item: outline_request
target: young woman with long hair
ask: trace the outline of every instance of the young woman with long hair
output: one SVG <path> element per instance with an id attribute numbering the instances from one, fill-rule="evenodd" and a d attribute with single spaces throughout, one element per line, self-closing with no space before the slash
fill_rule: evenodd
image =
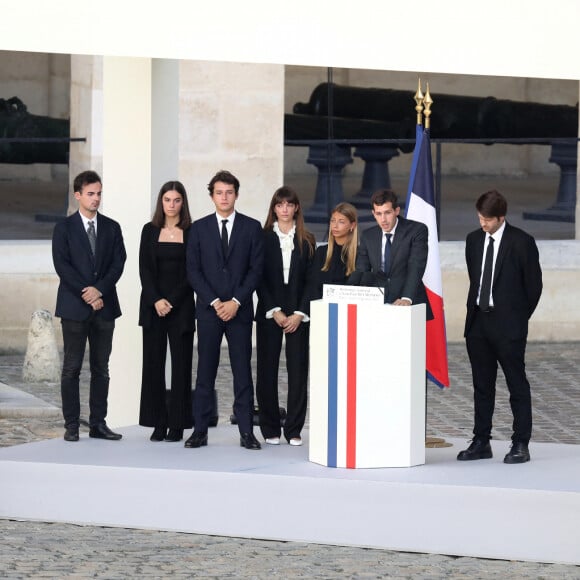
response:
<path id="1" fill-rule="evenodd" d="M 287 413 L 283 429 L 285 439 L 293 446 L 302 445 L 301 432 L 306 418 L 309 357 L 309 299 L 307 285 L 307 277 L 315 250 L 315 238 L 305 227 L 302 209 L 297 193 L 290 187 L 282 186 L 273 194 L 264 227 L 264 265 L 262 281 L 258 289 L 258 302 L 256 315 L 257 353 L 257 375 L 256 390 L 261 432 L 267 444 L 278 445 L 282 434 L 278 389 L 278 378 L 280 355 L 284 336 L 288 384 Z"/>

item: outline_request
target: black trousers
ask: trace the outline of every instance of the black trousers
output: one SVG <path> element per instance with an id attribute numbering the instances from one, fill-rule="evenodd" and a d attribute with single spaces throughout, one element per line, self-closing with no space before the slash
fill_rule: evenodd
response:
<path id="1" fill-rule="evenodd" d="M 504 373 L 509 393 L 509 399 L 513 417 L 513 430 L 512 441 L 528 443 L 531 437 L 532 425 L 531 393 L 525 370 L 525 361 L 526 337 L 515 340 L 508 338 L 497 329 L 496 312 L 485 313 L 478 310 L 466 338 L 466 345 L 471 364 L 474 389 L 474 406 L 475 412 L 473 433 L 475 437 L 485 440 L 491 439 L 493 411 L 494 413 L 498 362 Z"/>
<path id="2" fill-rule="evenodd" d="M 288 439 L 299 437 L 305 422 L 307 407 L 307 387 L 309 364 L 309 323 L 301 323 L 294 333 L 284 335 L 283 331 L 272 318 L 257 323 L 256 337 L 257 341 L 257 371 L 256 394 L 259 408 L 260 428 L 264 438 L 280 437 L 281 433 L 279 406 L 278 379 L 280 358 L 283 336 L 285 336 L 286 365 L 288 380 L 287 414 L 284 426 L 284 437 Z"/>
<path id="3" fill-rule="evenodd" d="M 150 327 L 143 328 L 143 358 L 139 424 L 151 427 L 167 427 L 177 429 L 184 429 L 193 427 L 192 404 L 192 364 L 194 331 L 183 333 L 180 329 L 179 312 L 177 311 L 164 318 L 154 316 Z M 168 341 L 171 358 L 171 381 L 169 399 L 166 402 L 166 358 Z"/>
<path id="4" fill-rule="evenodd" d="M 247 322 L 234 319 L 228 322 L 221 321 L 216 315 L 215 320 L 198 320 L 197 324 L 198 340 L 198 364 L 193 406 L 194 412 L 195 431 L 203 433 L 207 432 L 212 415 L 215 411 L 215 382 L 219 363 L 222 337 L 226 337 L 233 379 L 234 401 L 233 410 L 238 422 L 239 433 L 251 433 L 253 429 L 253 421 L 254 391 L 251 367 L 252 341 L 252 322 Z"/>
<path id="5" fill-rule="evenodd" d="M 109 359 L 112 348 L 112 341 L 115 324 L 115 320 L 104 320 L 98 312 L 93 312 L 86 321 L 77 321 L 65 319 L 61 319 L 64 349 L 63 365 L 61 379 L 61 391 L 63 415 L 66 428 L 78 428 L 80 416 L 80 405 L 79 378 L 83 362 L 87 340 L 89 344 L 90 380 L 89 406 L 90 408 L 89 423 L 91 427 L 104 424 L 107 413 L 107 403 L 109 384 Z"/>

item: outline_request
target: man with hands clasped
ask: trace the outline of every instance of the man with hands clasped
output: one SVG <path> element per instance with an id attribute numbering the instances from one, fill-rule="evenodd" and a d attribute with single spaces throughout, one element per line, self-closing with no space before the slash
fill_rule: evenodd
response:
<path id="1" fill-rule="evenodd" d="M 64 353 L 61 381 L 62 406 L 65 425 L 64 440 L 79 441 L 80 402 L 79 381 L 87 340 L 90 348 L 90 396 L 89 437 L 118 441 L 122 436 L 111 431 L 106 424 L 109 372 L 108 367 L 116 318 L 122 315 L 116 291 L 116 284 L 123 272 L 126 255 L 121 229 L 118 223 L 98 212 L 102 193 L 102 181 L 95 171 L 85 171 L 76 177 L 73 184 L 74 195 L 79 205 L 79 210 L 55 226 L 52 241 L 53 263 L 60 280 L 57 295 L 56 316 L 60 317 L 63 335 Z"/>
<path id="2" fill-rule="evenodd" d="M 185 443 L 185 447 L 198 448 L 208 444 L 207 432 L 213 406 L 215 383 L 219 362 L 222 337 L 226 336 L 234 384 L 234 410 L 240 433 L 240 446 L 256 451 L 262 447 L 253 433 L 253 383 L 251 367 L 253 317 L 254 317 L 253 294 L 261 279 L 263 263 L 263 250 L 262 229 L 258 221 L 234 210 L 239 193 L 239 180 L 228 171 L 220 171 L 209 181 L 208 190 L 216 211 L 192 223 L 186 257 L 188 279 L 197 296 L 196 313 L 198 340 L 198 361 L 194 400 L 194 432 Z"/>

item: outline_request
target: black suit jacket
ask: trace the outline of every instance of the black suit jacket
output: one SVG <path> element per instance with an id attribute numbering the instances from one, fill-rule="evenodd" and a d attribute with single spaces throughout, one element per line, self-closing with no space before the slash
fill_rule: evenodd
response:
<path id="1" fill-rule="evenodd" d="M 357 255 L 356 270 L 350 282 L 384 287 L 385 297 L 385 303 L 391 303 L 400 298 L 407 297 L 411 299 L 413 304 L 425 303 L 427 310 L 427 320 L 433 317 L 422 279 L 426 268 L 428 253 L 428 230 L 426 226 L 419 222 L 399 217 L 392 244 L 390 271 L 385 274 L 381 273 L 382 249 L 382 229 L 377 225 L 366 230 L 362 233 Z M 368 274 L 373 273 L 374 284 Z"/>
<path id="2" fill-rule="evenodd" d="M 506 223 L 497 255 L 492 284 L 492 293 L 495 310 L 497 314 L 494 318 L 505 336 L 514 339 L 526 338 L 528 329 L 528 321 L 538 304 L 542 290 L 542 274 L 537 247 L 533 237 L 522 230 Z M 475 314 L 481 274 L 484 246 L 486 233 L 479 229 L 467 235 L 465 253 L 470 284 L 467 300 L 467 311 L 465 329 L 465 337 L 471 326 Z"/>
<path id="3" fill-rule="evenodd" d="M 256 321 L 264 321 L 267 312 L 276 307 L 281 307 L 287 316 L 297 310 L 309 316 L 310 306 L 307 283 L 307 276 L 312 260 L 309 244 L 303 241 L 301 254 L 298 239 L 294 236 L 294 248 L 292 252 L 287 291 L 285 291 L 282 254 L 278 235 L 272 230 L 265 230 L 263 234 L 264 242 L 264 266 L 261 281 L 257 291 L 258 301 L 256 316 Z"/>
<path id="4" fill-rule="evenodd" d="M 161 295 L 158 285 L 157 251 L 160 229 L 150 222 L 145 224 L 142 230 L 139 254 L 139 271 L 142 289 L 140 300 L 139 319 L 139 325 L 148 328 L 151 324 L 152 318 L 157 316 L 154 306 L 155 302 L 163 298 L 169 301 L 173 307 L 172 313 L 179 315 L 179 327 L 182 332 L 187 332 L 195 330 L 195 306 L 193 290 L 187 280 L 185 260 L 183 264 L 183 269 L 180 283 L 176 285 L 168 295 Z M 190 230 L 188 227 L 183 233 L 184 248 L 186 248 Z"/>
<path id="5" fill-rule="evenodd" d="M 97 236 L 95 257 L 92 256 L 89 241 L 80 214 L 76 212 L 55 226 L 53 233 L 52 245 L 53 263 L 60 280 L 58 290 L 55 316 L 65 319 L 80 321 L 86 320 L 93 312 L 92 307 L 86 304 L 82 298 L 82 289 L 89 286 L 95 287 L 101 292 L 104 305 L 98 312 L 106 320 L 112 320 L 120 316 L 121 312 L 115 285 L 123 273 L 126 254 L 120 226 L 117 222 L 99 213 L 97 219 Z"/>
<path id="6" fill-rule="evenodd" d="M 252 323 L 254 310 L 253 303 L 253 293 L 258 287 L 261 277 L 263 265 L 263 251 L 262 228 L 258 221 L 243 214 L 236 212 L 235 218 L 229 242 L 228 255 L 224 261 L 219 230 L 215 212 L 196 221 L 192 224 L 187 247 L 187 271 L 188 279 L 197 296 L 196 316 L 197 320 L 216 320 L 217 316 L 211 304 L 217 297 L 224 302 L 235 298 L 241 303 L 235 320 Z"/>

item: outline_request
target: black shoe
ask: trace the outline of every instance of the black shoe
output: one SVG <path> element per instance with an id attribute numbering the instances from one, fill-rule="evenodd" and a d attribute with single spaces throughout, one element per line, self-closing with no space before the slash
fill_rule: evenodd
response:
<path id="1" fill-rule="evenodd" d="M 64 440 L 70 442 L 74 442 L 79 441 L 79 431 L 78 427 L 69 427 L 65 429 L 64 438 Z"/>
<path id="2" fill-rule="evenodd" d="M 189 448 L 198 448 L 203 446 L 207 446 L 208 440 L 207 433 L 197 432 L 194 431 L 192 435 L 185 441 L 184 447 Z"/>
<path id="3" fill-rule="evenodd" d="M 240 437 L 240 446 L 245 448 L 249 450 L 261 450 L 261 445 L 254 435 L 253 433 L 242 433 Z"/>
<path id="4" fill-rule="evenodd" d="M 524 463 L 530 461 L 530 456 L 527 443 L 521 442 L 513 442 L 510 450 L 504 458 L 504 463 L 509 464 L 515 464 Z"/>
<path id="5" fill-rule="evenodd" d="M 151 436 L 150 435 L 150 440 L 154 442 L 158 442 L 163 441 L 166 436 L 167 430 L 165 427 L 155 427 L 153 432 Z"/>
<path id="6" fill-rule="evenodd" d="M 174 429 L 170 428 L 164 440 L 168 442 L 177 442 L 182 440 L 183 436 L 183 429 Z"/>
<path id="7" fill-rule="evenodd" d="M 474 438 L 468 448 L 460 452 L 456 458 L 460 461 L 466 461 L 493 458 L 491 446 L 488 440 L 485 440 Z"/>
<path id="8" fill-rule="evenodd" d="M 109 440 L 119 440 L 123 437 L 121 434 L 115 433 L 111 430 L 110 430 L 106 424 L 101 424 L 90 428 L 89 437 L 94 438 Z"/>

